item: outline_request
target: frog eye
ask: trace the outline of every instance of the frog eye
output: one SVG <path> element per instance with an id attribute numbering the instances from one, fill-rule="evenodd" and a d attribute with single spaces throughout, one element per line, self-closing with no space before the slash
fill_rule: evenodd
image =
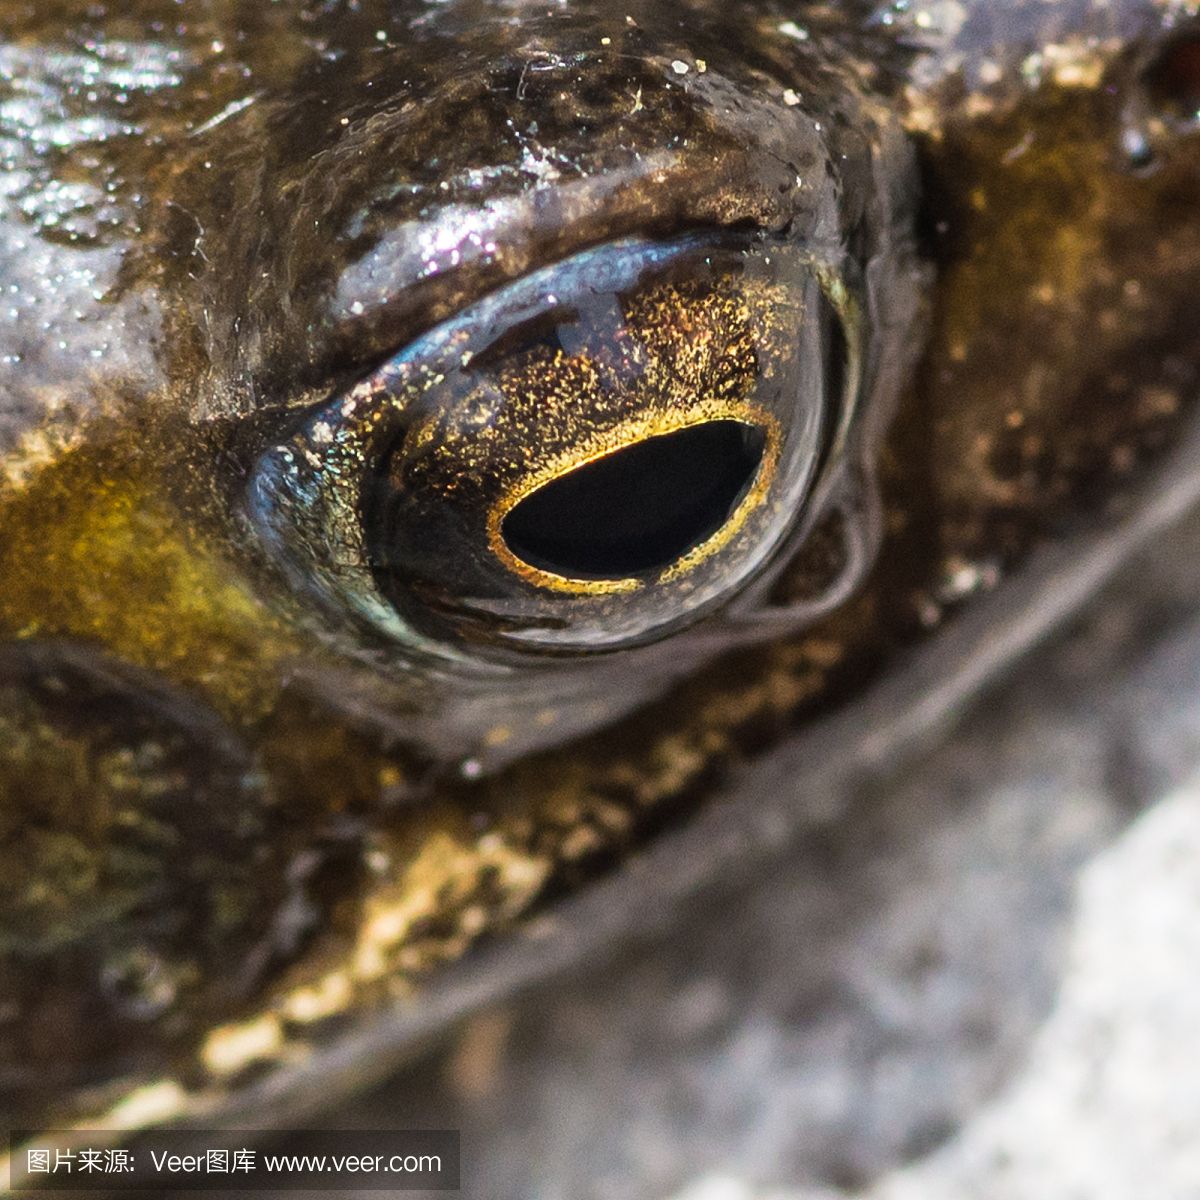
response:
<path id="1" fill-rule="evenodd" d="M 767 568 L 797 523 L 835 430 L 845 344 L 827 275 L 805 251 L 780 240 L 693 236 L 662 242 L 631 239 L 596 247 L 511 283 L 418 338 L 354 387 L 318 408 L 289 442 L 267 453 L 255 472 L 254 512 L 281 556 L 331 600 L 405 643 L 436 649 L 486 646 L 547 652 L 613 649 L 657 639 L 721 606 Z"/>

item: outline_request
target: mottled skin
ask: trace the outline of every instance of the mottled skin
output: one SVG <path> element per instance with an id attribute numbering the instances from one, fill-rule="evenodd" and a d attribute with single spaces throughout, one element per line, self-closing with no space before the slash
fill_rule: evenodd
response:
<path id="1" fill-rule="evenodd" d="M 902 4 L 501 2 L 78 3 L 0 3 L 0 286 L 0 830 L 0 1072 L 11 1126 L 89 1118 L 104 1126 L 209 1111 L 227 1091 L 410 992 L 422 977 L 679 816 L 736 760 L 759 752 L 822 707 L 850 698 L 902 648 L 1019 566 L 1035 542 L 1103 516 L 1172 432 L 1194 390 L 1200 347 L 1192 311 L 1200 254 L 1196 79 L 1161 66 L 1196 20 L 1194 2 L 973 0 Z M 854 283 L 865 337 L 856 420 L 772 569 L 697 625 L 629 652 L 498 663 L 468 645 L 465 666 L 395 644 L 311 593 L 263 539 L 245 499 L 262 454 L 286 442 L 318 403 L 349 388 L 406 343 L 500 285 L 591 245 L 712 228 L 762 229 L 822 249 Z"/>

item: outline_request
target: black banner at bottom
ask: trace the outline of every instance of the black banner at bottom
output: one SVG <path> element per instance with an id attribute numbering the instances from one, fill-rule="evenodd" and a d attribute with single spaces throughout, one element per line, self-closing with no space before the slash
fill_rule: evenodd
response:
<path id="1" fill-rule="evenodd" d="M 15 1132 L 10 1136 L 9 1189 L 16 1193 L 77 1191 L 107 1193 L 191 1190 L 304 1190 L 457 1191 L 460 1186 L 460 1136 L 457 1130 L 231 1131 L 166 1130 L 138 1132 L 65 1130 L 34 1133 Z"/>

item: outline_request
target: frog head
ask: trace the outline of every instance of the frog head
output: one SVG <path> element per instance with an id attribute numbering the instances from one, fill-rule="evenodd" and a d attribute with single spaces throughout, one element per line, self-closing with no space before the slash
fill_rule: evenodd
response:
<path id="1" fill-rule="evenodd" d="M 859 696 L 884 668 L 1020 569 L 1046 537 L 1110 506 L 1171 437 L 1195 380 L 1195 36 L 1184 5 L 811 5 L 523 3 L 212 4 L 185 16 L 158 0 L 116 10 L 66 1 L 7 13 L 0 129 L 8 162 L 0 238 L 9 321 L 0 332 L 0 793 L 6 832 L 0 963 L 6 994 L 0 1058 L 19 1112 L 98 1112 L 166 1079 L 173 1118 L 351 1023 L 376 1019 L 437 967 L 599 871 L 803 723 Z"/>

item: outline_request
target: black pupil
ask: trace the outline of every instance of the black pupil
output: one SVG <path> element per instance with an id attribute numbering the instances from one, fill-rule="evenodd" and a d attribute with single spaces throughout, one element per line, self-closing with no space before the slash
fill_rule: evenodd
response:
<path id="1" fill-rule="evenodd" d="M 733 513 L 754 479 L 766 444 L 763 430 L 738 420 L 716 420 L 654 437 L 615 452 L 548 482 L 518 503 L 503 520 L 502 535 L 512 554 L 534 567 L 574 579 L 611 579 L 643 574 L 665 568 L 720 529 Z"/>

